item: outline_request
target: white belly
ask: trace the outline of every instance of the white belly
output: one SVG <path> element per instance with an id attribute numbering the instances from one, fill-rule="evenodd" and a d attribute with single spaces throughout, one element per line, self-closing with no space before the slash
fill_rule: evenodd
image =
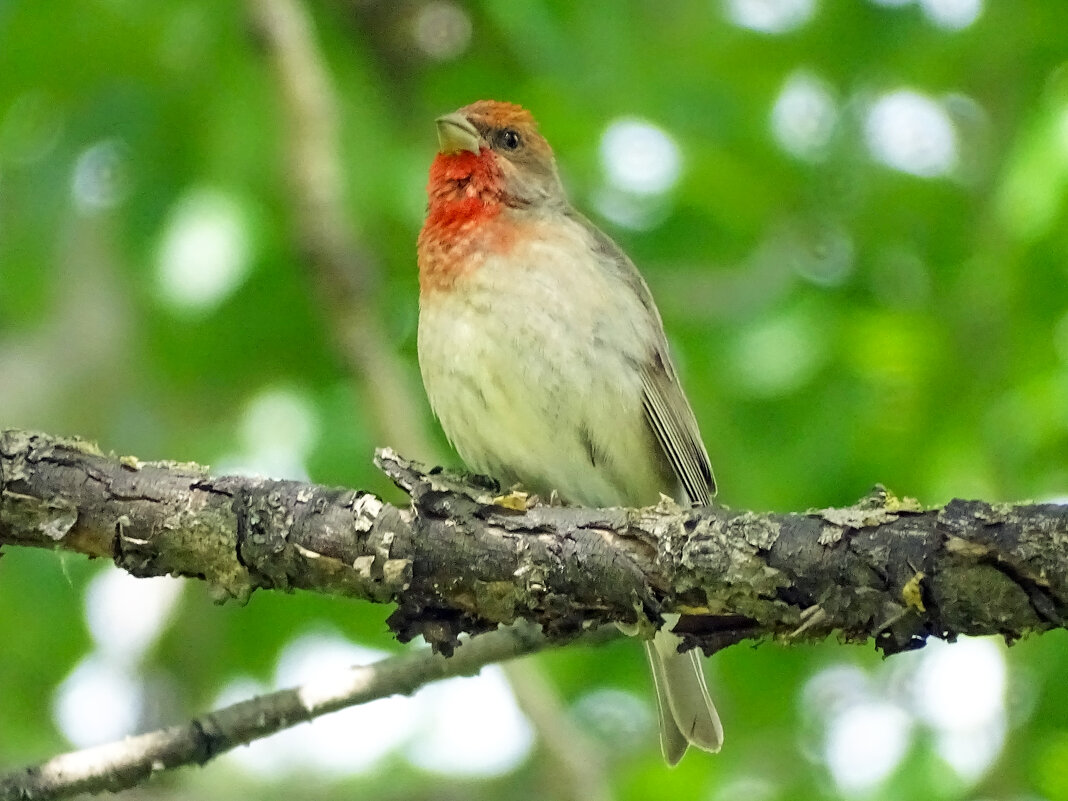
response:
<path id="1" fill-rule="evenodd" d="M 565 262 L 564 253 L 573 251 L 573 242 L 538 240 L 510 254 L 508 263 L 489 255 L 478 268 L 459 278 L 451 290 L 434 291 L 421 298 L 418 344 L 421 371 L 430 402 L 446 434 L 470 469 L 494 476 L 506 485 L 516 482 L 545 496 L 554 488 L 567 501 L 600 506 L 654 503 L 661 491 L 671 494 L 675 488 L 665 473 L 659 447 L 645 421 L 638 367 L 648 356 L 649 313 L 625 284 L 609 282 L 607 274 L 588 264 L 584 270 Z"/>

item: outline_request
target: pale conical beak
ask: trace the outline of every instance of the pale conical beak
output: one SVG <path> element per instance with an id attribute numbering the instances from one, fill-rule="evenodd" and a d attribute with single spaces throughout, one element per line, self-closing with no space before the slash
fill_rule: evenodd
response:
<path id="1" fill-rule="evenodd" d="M 458 112 L 454 112 L 437 118 L 436 122 L 440 153 L 451 154 L 468 151 L 477 155 L 479 152 L 480 134 L 468 119 Z"/>

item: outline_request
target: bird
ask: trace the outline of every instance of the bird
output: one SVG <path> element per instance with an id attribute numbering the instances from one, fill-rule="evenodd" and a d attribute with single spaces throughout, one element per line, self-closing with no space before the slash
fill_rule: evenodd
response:
<path id="1" fill-rule="evenodd" d="M 509 102 L 481 100 L 435 119 L 439 147 L 429 169 L 426 216 L 417 241 L 419 300 L 417 343 L 419 367 L 429 403 L 448 440 L 469 469 L 544 497 L 592 507 L 652 505 L 665 494 L 686 505 L 707 505 L 717 488 L 698 425 L 669 354 L 663 323 L 646 282 L 620 247 L 570 205 L 552 151 L 529 110 Z M 667 621 L 645 645 L 656 691 L 661 748 L 668 765 L 678 764 L 690 745 L 713 753 L 724 741 L 720 719 L 710 697 L 696 650 L 679 653 L 680 637 L 669 630 Z"/>

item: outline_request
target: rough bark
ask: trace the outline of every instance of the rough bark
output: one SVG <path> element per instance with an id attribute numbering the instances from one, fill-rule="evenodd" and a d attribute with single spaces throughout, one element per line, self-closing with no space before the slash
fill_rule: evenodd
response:
<path id="1" fill-rule="evenodd" d="M 171 574 L 205 579 L 224 597 L 246 599 L 255 589 L 305 589 L 398 604 L 389 624 L 402 641 L 421 634 L 443 653 L 450 654 L 460 633 L 476 634 L 522 618 L 540 624 L 550 640 L 564 640 L 605 623 L 637 624 L 647 630 L 666 612 L 680 612 L 687 643 L 710 652 L 745 637 L 821 638 L 836 630 L 846 641 L 873 638 L 886 653 L 917 647 L 930 635 L 999 634 L 1011 641 L 1029 632 L 1065 626 L 1068 612 L 1068 506 L 955 501 L 929 510 L 879 489 L 851 507 L 794 514 L 759 514 L 713 506 L 683 511 L 669 501 L 646 509 L 596 509 L 526 504 L 516 494 L 502 499 L 490 481 L 419 468 L 385 449 L 376 461 L 411 497 L 411 506 L 399 509 L 366 492 L 287 481 L 211 475 L 202 466 L 105 455 L 87 442 L 9 430 L 0 435 L 0 545 L 57 547 L 106 558 L 138 577 Z"/>

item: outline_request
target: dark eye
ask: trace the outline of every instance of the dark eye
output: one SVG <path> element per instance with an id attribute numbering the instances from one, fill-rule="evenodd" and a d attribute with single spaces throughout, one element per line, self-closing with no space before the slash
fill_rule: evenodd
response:
<path id="1" fill-rule="evenodd" d="M 521 139 L 519 133 L 515 130 L 511 128 L 503 128 L 497 135 L 496 140 L 500 148 L 507 150 L 515 150 L 521 145 Z"/>

